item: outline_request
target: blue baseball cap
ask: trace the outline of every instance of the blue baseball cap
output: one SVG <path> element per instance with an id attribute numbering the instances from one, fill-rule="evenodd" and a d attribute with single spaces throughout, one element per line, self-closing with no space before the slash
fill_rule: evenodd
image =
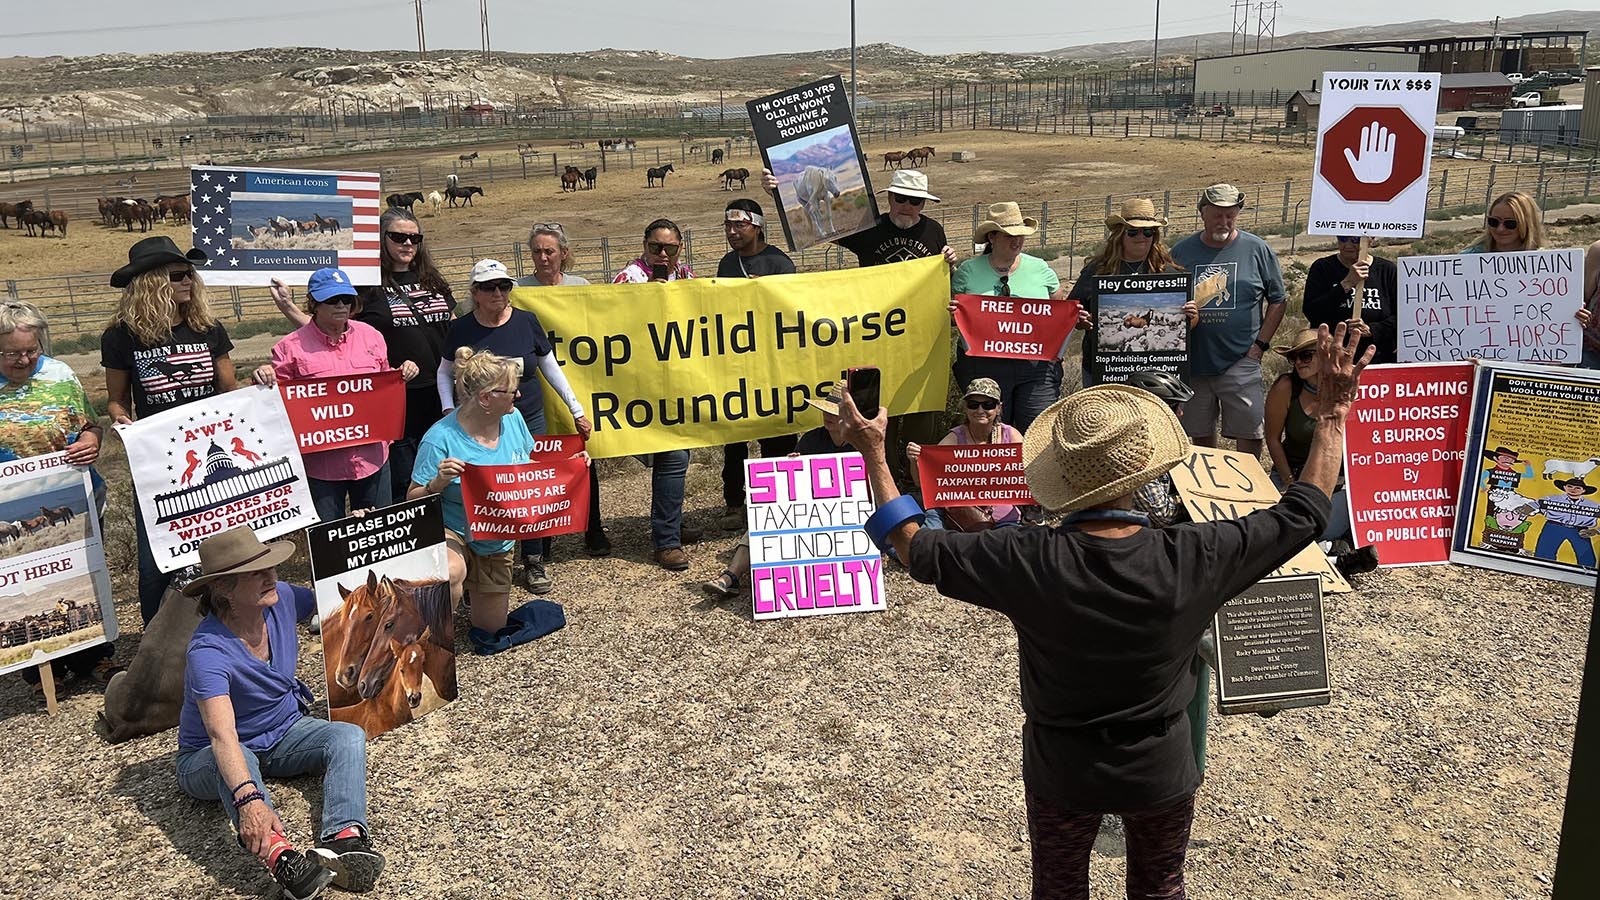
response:
<path id="1" fill-rule="evenodd" d="M 325 302 L 334 297 L 346 295 L 355 296 L 357 292 L 348 275 L 335 266 L 316 270 L 311 276 L 308 283 L 308 293 L 315 302 Z"/>

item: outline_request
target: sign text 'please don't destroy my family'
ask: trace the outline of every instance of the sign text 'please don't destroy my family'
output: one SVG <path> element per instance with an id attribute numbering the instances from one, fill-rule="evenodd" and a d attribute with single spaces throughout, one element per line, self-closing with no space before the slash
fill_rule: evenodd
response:
<path id="1" fill-rule="evenodd" d="M 875 508 L 868 489 L 867 471 L 858 453 L 782 458 L 746 461 L 746 491 L 754 619 L 763 619 L 884 610 L 882 557 L 862 527 Z"/>

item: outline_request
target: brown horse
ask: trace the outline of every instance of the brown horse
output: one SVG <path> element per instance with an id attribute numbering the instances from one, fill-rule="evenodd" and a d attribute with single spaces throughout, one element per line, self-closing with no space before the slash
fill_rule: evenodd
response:
<path id="1" fill-rule="evenodd" d="M 1123 324 L 1125 327 L 1145 329 L 1154 317 L 1154 309 L 1149 309 L 1145 314 L 1141 315 L 1128 314 L 1123 317 Z"/>
<path id="2" fill-rule="evenodd" d="M 384 651 L 394 661 L 393 670 L 381 693 L 352 706 L 330 711 L 330 718 L 354 723 L 361 726 L 370 739 L 412 721 L 416 709 L 422 704 L 426 662 L 429 656 L 440 655 L 427 635 L 420 635 L 409 643 L 392 638 L 385 642 Z"/>
<path id="3" fill-rule="evenodd" d="M 74 511 L 68 506 L 64 506 L 53 508 L 45 507 L 41 506 L 41 511 L 45 517 L 49 520 L 49 524 L 52 525 L 71 522 L 75 515 Z"/>
<path id="4" fill-rule="evenodd" d="M 919 165 L 929 160 L 935 152 L 935 148 L 931 146 L 925 146 L 912 149 L 906 153 L 908 158 L 912 163 Z"/>
<path id="5" fill-rule="evenodd" d="M 720 177 L 723 183 L 723 190 L 731 190 L 732 182 L 736 180 L 740 183 L 741 190 L 744 190 L 746 186 L 746 181 L 749 176 L 749 169 L 741 168 L 730 168 L 721 173 Z"/>
<path id="6" fill-rule="evenodd" d="M 27 533 L 34 533 L 41 530 L 50 524 L 49 517 L 42 515 L 41 516 L 28 519 L 21 520 L 20 525 L 23 530 Z"/>
<path id="7" fill-rule="evenodd" d="M 15 202 L 5 201 L 0 201 L 0 227 L 11 228 L 7 220 L 13 218 L 17 218 L 19 227 L 21 226 L 20 218 L 22 214 L 33 208 L 33 200 L 24 200 Z"/>
<path id="8" fill-rule="evenodd" d="M 393 585 L 386 577 L 380 581 L 375 572 L 369 571 L 366 583 L 352 590 L 338 585 L 343 603 L 335 618 L 324 624 L 323 631 L 330 686 L 329 706 L 353 704 L 361 699 L 357 689 L 360 670 L 377 631 L 380 618 L 394 599 Z M 332 692 L 335 687 L 340 688 L 342 702 L 337 702 Z"/>
<path id="9" fill-rule="evenodd" d="M 568 166 L 560 177 L 561 181 L 561 188 L 564 193 L 569 191 L 576 192 L 579 188 L 579 184 L 583 179 L 583 173 L 574 166 Z"/>
<path id="10" fill-rule="evenodd" d="M 428 629 L 442 648 L 452 650 L 445 642 L 452 633 L 448 582 L 415 582 L 404 580 L 392 580 L 385 576 L 378 583 L 391 591 L 394 599 L 379 615 L 377 627 L 358 674 L 356 689 L 365 700 L 376 696 L 388 678 L 396 660 L 387 643 L 391 639 L 410 644 Z M 454 699 L 456 692 L 453 651 L 448 656 L 448 673 L 442 664 L 437 674 L 430 672 L 438 692 L 447 699 Z"/>
<path id="11" fill-rule="evenodd" d="M 882 169 L 886 170 L 892 167 L 899 168 L 906 155 L 905 151 L 891 151 L 883 153 L 884 164 Z"/>

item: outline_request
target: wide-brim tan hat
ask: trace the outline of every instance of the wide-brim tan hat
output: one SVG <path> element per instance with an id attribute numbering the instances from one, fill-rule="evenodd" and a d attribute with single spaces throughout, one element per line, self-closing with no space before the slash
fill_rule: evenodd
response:
<path id="1" fill-rule="evenodd" d="M 1013 236 L 1028 236 L 1037 232 L 1038 220 L 1032 217 L 1023 216 L 1017 203 L 1013 202 L 1002 202 L 990 206 L 988 210 L 988 218 L 977 226 L 974 232 L 974 244 L 985 244 L 990 234 L 997 230 Z"/>
<path id="2" fill-rule="evenodd" d="M 806 402 L 811 407 L 829 415 L 839 416 L 839 405 L 845 389 L 845 382 L 841 380 L 835 382 L 829 395 L 825 398 L 808 398 Z"/>
<path id="3" fill-rule="evenodd" d="M 1287 356 L 1308 348 L 1313 348 L 1317 346 L 1319 338 L 1319 330 L 1307 328 L 1301 330 L 1292 344 L 1285 346 L 1277 346 L 1272 348 L 1273 352 Z"/>
<path id="4" fill-rule="evenodd" d="M 184 586 L 183 593 L 190 596 L 198 596 L 202 589 L 218 578 L 228 575 L 255 572 L 274 567 L 288 560 L 296 552 L 295 544 L 281 540 L 264 545 L 248 526 L 242 525 L 207 538 L 199 547 L 201 575 Z"/>
<path id="5" fill-rule="evenodd" d="M 1164 217 L 1158 216 L 1153 201 L 1146 198 L 1134 198 L 1124 201 L 1119 212 L 1108 215 L 1105 221 L 1108 228 L 1114 228 L 1120 226 L 1165 228 L 1169 221 Z"/>
<path id="6" fill-rule="evenodd" d="M 1033 497 L 1048 510 L 1069 512 L 1088 508 L 1129 494 L 1182 462 L 1191 452 L 1191 444 L 1178 419 L 1163 401 L 1146 391 L 1121 385 L 1098 385 L 1073 394 L 1053 404 L 1037 417 L 1024 435 L 1022 452 L 1027 483 Z"/>

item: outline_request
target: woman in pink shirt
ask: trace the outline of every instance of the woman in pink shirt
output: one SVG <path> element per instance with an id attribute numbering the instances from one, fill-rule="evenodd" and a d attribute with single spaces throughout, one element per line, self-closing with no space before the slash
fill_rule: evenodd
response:
<path id="1" fill-rule="evenodd" d="M 377 329 L 353 319 L 360 302 L 347 274 L 338 268 L 323 268 L 312 274 L 308 286 L 310 321 L 281 339 L 272 349 L 272 366 L 279 380 L 294 380 L 389 371 L 386 343 Z M 345 517 L 347 497 L 350 510 L 381 508 L 391 503 L 391 493 L 387 443 L 377 442 L 338 449 L 302 453 L 314 505 L 324 522 Z M 274 278 L 272 291 L 281 308 L 291 303 L 285 285 Z M 399 370 L 408 382 L 419 372 L 416 363 L 406 359 Z"/>

